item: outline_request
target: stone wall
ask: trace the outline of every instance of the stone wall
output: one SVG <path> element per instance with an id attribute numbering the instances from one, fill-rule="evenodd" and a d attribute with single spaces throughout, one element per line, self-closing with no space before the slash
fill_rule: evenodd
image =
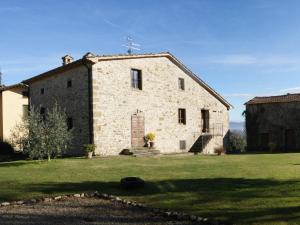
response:
<path id="1" fill-rule="evenodd" d="M 179 140 L 186 140 L 186 150 L 187 152 L 201 134 L 202 127 L 201 120 L 201 109 L 208 109 L 210 113 L 210 125 L 219 124 L 223 127 L 223 133 L 221 137 L 216 137 L 211 140 L 204 151 L 206 153 L 213 153 L 215 147 L 223 146 L 223 137 L 227 134 L 229 123 L 228 111 L 225 105 L 218 100 L 196 82 L 188 75 L 166 57 L 160 57 L 158 58 L 124 59 L 120 60 L 100 61 L 93 66 L 93 91 L 94 139 L 97 146 L 97 153 L 103 155 L 118 154 L 122 149 L 131 147 L 131 116 L 138 110 L 143 112 L 145 116 L 145 133 L 155 132 L 157 136 L 156 141 L 156 148 L 163 153 L 178 152 L 182 152 L 179 147 Z M 138 69 L 142 71 L 143 90 L 139 90 L 131 88 L 131 69 Z M 178 108 L 186 108 L 186 125 L 178 124 Z M 185 84 L 185 91 L 180 90 L 178 86 L 178 78 L 184 78 Z"/>
<path id="2" fill-rule="evenodd" d="M 35 81 L 30 84 L 30 104 L 38 108 L 43 107 L 47 109 L 52 108 L 55 102 L 66 110 L 67 116 L 73 118 L 73 135 L 74 133 L 73 145 L 68 153 L 73 154 L 83 154 L 82 147 L 85 144 L 89 143 L 89 113 L 88 82 L 88 73 L 87 68 L 82 65 L 49 77 Z M 70 79 L 72 82 L 72 87 L 67 88 L 67 83 Z M 44 88 L 44 94 L 41 94 L 41 88 Z"/>
<path id="3" fill-rule="evenodd" d="M 290 102 L 288 103 L 250 104 L 246 106 L 246 119 L 247 141 L 247 149 L 250 151 L 261 151 L 265 150 L 270 151 L 294 151 L 300 149 L 300 141 L 300 130 L 299 126 L 300 122 L 300 102 Z M 293 130 L 294 132 L 296 142 L 291 147 L 287 148 L 287 139 L 290 138 L 288 134 L 285 133 L 289 130 Z M 263 143 L 262 136 L 263 134 L 268 135 L 269 139 L 267 148 L 264 149 Z"/>

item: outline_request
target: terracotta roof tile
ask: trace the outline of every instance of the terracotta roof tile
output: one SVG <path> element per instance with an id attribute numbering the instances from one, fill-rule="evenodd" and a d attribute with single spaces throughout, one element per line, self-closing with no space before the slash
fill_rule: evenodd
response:
<path id="1" fill-rule="evenodd" d="M 272 96 L 260 97 L 256 97 L 252 99 L 246 103 L 245 103 L 246 105 L 255 104 L 260 104 L 277 103 L 295 102 L 296 102 L 300 101 L 300 93 L 296 93 L 298 94 L 289 94 L 277 96 Z"/>

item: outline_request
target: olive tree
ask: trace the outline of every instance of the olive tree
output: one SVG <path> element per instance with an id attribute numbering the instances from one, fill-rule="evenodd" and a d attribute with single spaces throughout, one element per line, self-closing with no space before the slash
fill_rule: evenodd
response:
<path id="1" fill-rule="evenodd" d="M 70 145 L 73 136 L 72 134 L 72 130 L 69 130 L 67 124 L 67 117 L 65 111 L 60 108 L 56 103 L 53 108 L 48 110 L 42 115 L 35 107 L 31 107 L 28 117 L 20 124 L 16 126 L 20 127 L 24 127 L 28 131 L 27 135 L 22 136 L 22 138 L 15 138 L 15 142 L 22 143 L 23 147 L 23 151 L 28 154 L 30 158 L 35 159 L 43 159 L 47 158 L 49 162 L 53 158 L 60 156 L 65 152 Z"/>
<path id="2" fill-rule="evenodd" d="M 229 131 L 229 152 L 244 152 L 246 148 L 246 136 L 244 131 L 240 131 L 234 130 L 233 131 Z"/>

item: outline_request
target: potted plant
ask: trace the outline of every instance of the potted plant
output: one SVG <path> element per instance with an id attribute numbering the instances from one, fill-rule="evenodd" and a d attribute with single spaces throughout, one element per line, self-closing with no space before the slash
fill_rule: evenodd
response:
<path id="1" fill-rule="evenodd" d="M 220 146 L 218 148 L 217 146 L 214 150 L 215 154 L 216 153 L 219 157 L 220 155 L 225 153 L 225 151 L 224 147 Z"/>
<path id="2" fill-rule="evenodd" d="M 154 146 L 154 141 L 156 137 L 156 134 L 152 132 L 151 132 L 147 134 L 146 137 L 147 142 L 149 142 L 150 148 L 153 148 Z"/>
<path id="3" fill-rule="evenodd" d="M 94 153 L 96 146 L 95 144 L 88 144 L 84 145 L 84 150 L 86 153 L 87 158 L 90 159 L 91 159 Z"/>

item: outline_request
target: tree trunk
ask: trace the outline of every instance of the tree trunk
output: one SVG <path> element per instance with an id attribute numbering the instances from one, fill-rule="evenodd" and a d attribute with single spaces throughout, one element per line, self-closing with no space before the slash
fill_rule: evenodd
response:
<path id="1" fill-rule="evenodd" d="M 51 160 L 51 158 L 49 154 L 48 156 L 48 162 L 52 161 Z"/>

